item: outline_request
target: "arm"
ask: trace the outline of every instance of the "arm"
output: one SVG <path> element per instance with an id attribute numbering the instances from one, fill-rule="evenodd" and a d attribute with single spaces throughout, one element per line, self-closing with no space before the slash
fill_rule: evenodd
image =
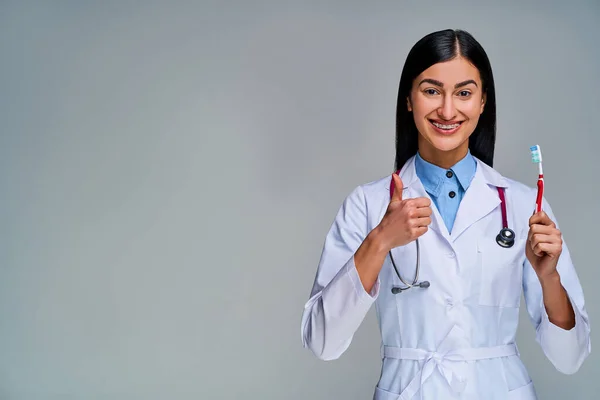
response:
<path id="1" fill-rule="evenodd" d="M 382 237 L 381 229 L 379 227 L 371 231 L 354 255 L 355 266 L 363 286 L 367 291 L 371 291 L 378 280 L 379 273 L 389 250 L 385 246 L 385 242 Z"/>
<path id="2" fill-rule="evenodd" d="M 583 292 L 566 243 L 562 242 L 562 251 L 560 255 L 554 272 L 547 274 L 540 274 L 527 259 L 524 264 L 523 285 L 527 309 L 532 322 L 536 328 L 536 339 L 541 346 L 546 356 L 559 371 L 568 374 L 575 373 L 580 367 L 591 351 L 589 318 L 586 310 Z M 548 203 L 544 203 L 544 209 L 549 218 L 558 226 L 554 215 Z"/>
<path id="3" fill-rule="evenodd" d="M 564 330 L 570 330 L 576 325 L 575 314 L 573 307 L 566 291 L 562 285 L 560 275 L 558 271 L 548 276 L 540 279 L 540 282 L 544 307 L 549 320 L 552 324 Z"/>
<path id="4" fill-rule="evenodd" d="M 361 281 L 355 262 L 354 252 L 362 263 L 378 263 L 379 256 L 371 257 L 377 247 L 372 244 L 371 235 L 367 240 L 367 218 L 364 194 L 359 186 L 344 201 L 326 237 L 310 298 L 305 306 L 302 318 L 301 333 L 304 347 L 308 347 L 319 359 L 328 360 L 339 358 L 349 346 L 355 332 L 359 327 L 371 306 L 377 298 L 379 289 L 378 272 L 369 274 L 371 280 L 374 275 L 373 284 L 367 284 L 371 289 L 367 292 Z"/>
<path id="5" fill-rule="evenodd" d="M 380 223 L 371 232 L 367 233 L 367 208 L 364 194 L 359 186 L 348 196 L 338 213 L 326 238 L 311 296 L 304 309 L 301 331 L 304 346 L 310 348 L 320 359 L 334 359 L 339 357 L 349 346 L 353 336 L 379 292 L 379 273 L 389 250 L 407 244 L 425 233 L 431 221 L 430 199 L 420 198 L 402 200 L 402 190 L 396 190 Z M 395 173 L 392 177 L 397 188 L 404 187 L 400 178 Z"/>

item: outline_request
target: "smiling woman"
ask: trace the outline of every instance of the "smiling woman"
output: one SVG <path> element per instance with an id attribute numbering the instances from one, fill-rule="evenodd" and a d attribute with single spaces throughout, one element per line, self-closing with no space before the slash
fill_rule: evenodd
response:
<path id="1" fill-rule="evenodd" d="M 409 158 L 419 151 L 423 157 L 442 157 L 433 164 L 442 164 L 448 167 L 470 148 L 470 152 L 489 166 L 493 166 L 493 153 L 495 140 L 496 108 L 495 90 L 492 69 L 487 55 L 481 45 L 469 34 L 463 31 L 446 30 L 430 34 L 421 39 L 409 52 L 402 74 L 398 93 L 397 116 L 398 132 L 396 146 L 396 168 L 400 169 Z M 432 151 L 437 145 L 442 152 Z M 448 137 L 440 135 L 453 135 Z"/>
<path id="2" fill-rule="evenodd" d="M 547 358 L 561 373 L 576 373 L 590 352 L 590 331 L 583 293 L 568 250 L 549 204 L 544 199 L 543 210 L 530 215 L 536 200 L 536 190 L 503 176 L 493 168 L 496 122 L 495 90 L 491 67 L 485 51 L 471 35 L 463 31 L 445 30 L 426 35 L 410 50 L 400 79 L 396 120 L 396 173 L 357 187 L 343 202 L 326 238 L 311 295 L 304 309 L 301 328 L 303 342 L 319 359 L 337 359 L 346 351 L 370 307 L 376 304 L 382 339 L 383 368 L 375 392 L 375 400 L 410 399 L 536 399 L 534 386 L 516 348 L 515 340 L 522 291 L 540 344 Z M 511 221 L 510 247 L 497 240 L 497 231 Z"/>

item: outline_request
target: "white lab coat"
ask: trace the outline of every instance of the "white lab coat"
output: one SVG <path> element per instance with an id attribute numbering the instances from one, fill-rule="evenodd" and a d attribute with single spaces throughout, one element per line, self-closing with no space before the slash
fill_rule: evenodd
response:
<path id="1" fill-rule="evenodd" d="M 537 331 L 536 338 L 550 362 L 561 372 L 568 374 L 576 372 L 590 352 L 590 329 L 581 286 L 565 242 L 558 264 L 560 276 L 575 311 L 576 326 L 568 331 L 553 325 L 546 314 L 539 280 L 525 256 L 528 221 L 534 211 L 536 190 L 501 175 L 476 158 L 477 167 L 475 175 L 461 202 L 451 235 L 434 205 L 430 228 L 419 240 L 421 251 L 420 280 L 428 280 L 432 285 L 426 289 L 414 288 L 397 295 L 391 293 L 392 286 L 403 286 L 394 271 L 388 255 L 371 294 L 364 290 L 355 267 L 353 255 L 367 235 L 382 219 L 390 200 L 389 188 L 391 176 L 357 187 L 344 201 L 326 237 L 313 288 L 302 317 L 301 334 L 303 344 L 322 360 L 331 360 L 340 357 L 350 345 L 354 334 L 371 306 L 375 304 L 382 337 L 382 372 L 374 392 L 375 400 L 418 399 L 536 399 L 532 382 L 516 348 L 515 341 L 522 287 L 528 313 Z M 411 282 L 415 274 L 416 247 L 414 242 L 391 251 L 404 281 Z M 415 172 L 413 156 L 399 172 L 404 185 L 403 198 L 429 197 Z M 497 187 L 505 187 L 509 227 L 517 234 L 513 248 L 501 248 L 494 240 L 502 226 L 501 208 Z M 544 199 L 543 210 L 556 222 L 549 204 Z"/>

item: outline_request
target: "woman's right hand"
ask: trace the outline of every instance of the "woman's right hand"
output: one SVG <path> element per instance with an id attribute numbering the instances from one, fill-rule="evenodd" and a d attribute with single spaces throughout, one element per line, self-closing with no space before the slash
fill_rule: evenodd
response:
<path id="1" fill-rule="evenodd" d="M 425 197 L 408 199 L 402 200 L 402 194 L 403 184 L 401 179 L 397 174 L 393 174 L 392 178 L 394 181 L 395 189 L 385 214 L 378 226 L 378 236 L 388 251 L 396 247 L 403 246 L 415 240 L 419 237 L 426 233 L 431 222 L 431 216 L 432 212 L 430 199 Z"/>

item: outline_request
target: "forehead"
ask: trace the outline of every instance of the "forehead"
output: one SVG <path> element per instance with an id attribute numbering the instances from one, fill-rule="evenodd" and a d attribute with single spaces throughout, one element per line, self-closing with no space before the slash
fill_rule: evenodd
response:
<path id="1" fill-rule="evenodd" d="M 456 83 L 472 79 L 479 83 L 480 83 L 480 75 L 478 69 L 466 59 L 462 58 L 456 58 L 448 61 L 434 64 L 419 75 L 415 81 L 417 84 L 424 78 L 434 79 L 446 84 L 452 85 Z"/>

